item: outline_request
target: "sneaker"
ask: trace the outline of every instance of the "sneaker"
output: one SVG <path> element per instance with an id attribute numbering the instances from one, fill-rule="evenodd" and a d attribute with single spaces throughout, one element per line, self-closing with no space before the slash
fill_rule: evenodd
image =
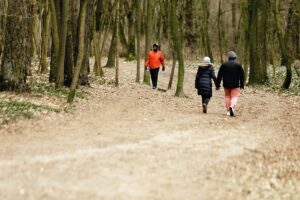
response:
<path id="1" fill-rule="evenodd" d="M 230 116 L 233 117 L 234 115 L 234 107 L 232 106 L 230 106 L 229 110 L 230 108 Z"/>
<path id="2" fill-rule="evenodd" d="M 207 113 L 207 105 L 205 104 L 203 104 L 203 113 Z"/>
<path id="3" fill-rule="evenodd" d="M 152 89 L 156 89 L 157 88 L 153 86 Z"/>
<path id="4" fill-rule="evenodd" d="M 227 114 L 227 116 L 230 116 L 230 111 L 228 111 Z"/>

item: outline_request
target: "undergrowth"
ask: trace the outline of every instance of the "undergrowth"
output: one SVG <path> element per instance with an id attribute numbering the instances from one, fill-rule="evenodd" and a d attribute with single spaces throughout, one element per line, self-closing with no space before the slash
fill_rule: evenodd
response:
<path id="1" fill-rule="evenodd" d="M 0 100 L 0 125 L 5 124 L 11 121 L 15 121 L 15 120 L 20 118 L 24 118 L 28 119 L 34 117 L 35 113 L 38 112 L 46 111 L 55 112 L 59 112 L 62 110 L 54 108 L 44 105 L 39 105 L 31 102 L 25 101 L 9 100 L 11 101 L 5 100 Z"/>
<path id="2" fill-rule="evenodd" d="M 32 85 L 31 88 L 31 92 L 40 94 L 44 94 L 61 98 L 67 98 L 69 93 L 69 89 L 67 88 L 56 88 L 53 86 L 40 84 L 38 85 Z M 86 97 L 86 93 L 85 92 L 80 90 L 76 90 L 76 97 L 83 99 Z"/>

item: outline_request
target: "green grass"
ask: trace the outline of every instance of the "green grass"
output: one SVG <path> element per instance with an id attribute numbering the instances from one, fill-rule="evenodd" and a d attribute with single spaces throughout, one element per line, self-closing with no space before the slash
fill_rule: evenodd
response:
<path id="1" fill-rule="evenodd" d="M 33 93 L 46 94 L 48 95 L 57 97 L 62 98 L 67 98 L 69 93 L 69 89 L 67 88 L 60 88 L 58 89 L 53 86 L 45 85 L 33 85 L 35 86 L 31 86 L 31 90 Z M 80 90 L 76 90 L 76 97 L 83 99 L 85 98 L 85 94 L 84 92 Z"/>
<path id="2" fill-rule="evenodd" d="M 22 118 L 28 119 L 33 117 L 35 112 L 48 111 L 55 112 L 59 112 L 62 110 L 54 108 L 53 108 L 49 106 L 35 104 L 27 101 L 23 101 L 11 100 L 10 101 L 6 100 L 0 100 L 0 124 L 4 124 L 17 119 Z"/>

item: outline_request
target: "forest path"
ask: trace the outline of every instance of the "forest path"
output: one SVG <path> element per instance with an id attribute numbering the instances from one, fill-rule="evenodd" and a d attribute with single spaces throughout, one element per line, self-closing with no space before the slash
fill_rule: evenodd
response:
<path id="1" fill-rule="evenodd" d="M 300 117 L 299 97 L 281 96 L 250 89 L 241 94 L 237 111 L 237 117 L 227 117 L 224 108 L 223 91 L 214 91 L 214 95 L 208 109 L 208 114 L 202 114 L 199 99 L 194 89 L 194 81 L 195 71 L 187 69 L 186 76 L 185 92 L 189 98 L 173 98 L 174 91 L 161 92 L 144 85 L 134 83 L 135 77 L 135 64 L 131 62 L 121 64 L 120 87 L 91 85 L 95 88 L 87 89 L 90 94 L 89 100 L 80 100 L 73 113 L 63 114 L 53 114 L 42 119 L 21 121 L 0 130 L 0 199 L 97 199 L 120 200 L 124 199 L 137 200 L 160 200 L 239 199 L 300 199 L 300 193 Z M 159 87 L 166 88 L 170 69 L 165 72 L 160 72 Z M 107 77 L 112 78 L 114 73 L 112 69 L 105 69 Z"/>

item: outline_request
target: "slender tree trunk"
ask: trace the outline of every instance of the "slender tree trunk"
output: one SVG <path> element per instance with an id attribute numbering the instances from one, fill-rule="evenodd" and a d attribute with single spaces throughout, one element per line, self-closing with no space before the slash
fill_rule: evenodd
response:
<path id="1" fill-rule="evenodd" d="M 219 0 L 218 15 L 218 38 L 219 46 L 220 60 L 222 64 L 224 62 L 223 57 L 223 38 L 222 31 L 223 27 L 222 14 L 222 0 Z"/>
<path id="2" fill-rule="evenodd" d="M 195 45 L 195 41 L 194 24 L 194 0 L 186 0 L 185 7 L 185 29 L 184 27 L 185 32 L 185 36 L 187 44 L 187 46 L 191 47 L 192 49 Z"/>
<path id="3" fill-rule="evenodd" d="M 128 55 L 128 51 L 129 47 L 125 32 L 125 19 L 123 19 L 121 20 L 120 18 L 119 23 L 119 34 L 118 36 L 120 40 L 120 42 L 122 46 L 126 51 L 126 56 Z"/>
<path id="4" fill-rule="evenodd" d="M 7 20 L 5 32 L 5 39 L 1 69 L 0 90 L 23 91 L 28 90 L 28 87 L 26 83 L 28 68 L 30 68 L 32 55 L 32 29 L 31 25 L 32 14 L 29 7 L 31 5 L 29 0 L 19 1 L 21 0 L 11 0 L 8 2 L 7 13 Z M 21 17 L 14 17 L 19 16 Z"/>
<path id="5" fill-rule="evenodd" d="M 286 28 L 286 34 L 284 37 L 282 30 L 281 31 L 280 19 L 279 10 L 280 6 L 280 2 L 279 0 L 275 0 L 274 7 L 274 14 L 276 30 L 279 42 L 279 44 L 281 52 L 281 57 L 282 59 L 281 64 L 285 66 L 286 68 L 286 77 L 284 82 L 282 86 L 282 88 L 287 89 L 289 88 L 291 81 L 292 77 L 291 62 L 290 56 L 288 52 L 287 41 L 284 41 L 288 39 L 290 30 L 287 29 L 291 28 L 289 25 Z M 289 9 L 288 20 L 288 24 L 292 13 L 291 6 Z"/>
<path id="6" fill-rule="evenodd" d="M 0 15 L 0 67 L 1 65 L 1 61 L 2 55 L 4 44 L 5 39 L 6 25 L 7 5 L 8 7 L 7 3 L 8 4 L 7 0 L 2 0 L 4 1 L 0 1 L 0 13 L 3 13 L 3 15 Z"/>
<path id="7" fill-rule="evenodd" d="M 209 19 L 210 15 L 209 10 L 209 4 L 208 0 L 202 0 L 203 18 L 204 16 L 203 23 L 203 37 L 206 49 L 206 55 L 208 55 L 210 57 L 212 62 L 214 62 L 214 60 L 211 48 L 210 36 L 208 31 L 209 29 Z"/>
<path id="8" fill-rule="evenodd" d="M 80 12 L 79 23 L 79 39 L 78 56 L 76 62 L 75 71 L 74 69 L 74 74 L 68 97 L 68 103 L 72 103 L 74 99 L 77 85 L 81 68 L 83 64 L 83 60 L 85 48 L 84 42 L 85 38 L 85 25 L 84 27 L 86 17 L 87 5 L 89 0 L 81 0 Z"/>
<path id="9" fill-rule="evenodd" d="M 170 77 L 168 86 L 168 90 L 172 89 L 173 81 L 175 72 L 176 64 L 176 56 L 174 50 L 172 50 L 172 65 Z"/>
<path id="10" fill-rule="evenodd" d="M 42 17 L 42 43 L 41 52 L 40 71 L 42 73 L 47 73 L 48 71 L 48 66 L 47 62 L 48 52 L 49 34 L 50 19 L 49 8 L 48 0 L 44 0 L 44 4 L 43 5 L 44 7 Z"/>
<path id="11" fill-rule="evenodd" d="M 115 22 L 114 27 L 114 28 L 112 37 L 109 51 L 108 60 L 106 66 L 106 67 L 111 68 L 115 67 L 115 60 L 116 46 L 116 42 L 117 34 L 116 35 L 117 26 L 118 26 Z"/>
<path id="12" fill-rule="evenodd" d="M 151 39 L 152 29 L 152 0 L 147 0 L 147 16 L 146 29 L 146 33 L 145 56 L 145 61 L 147 58 L 148 52 L 150 51 L 151 47 L 151 43 L 152 37 Z M 144 68 L 144 77 L 143 81 L 145 85 L 146 84 L 150 85 L 150 76 L 148 71 Z"/>
<path id="13" fill-rule="evenodd" d="M 141 68 L 140 70 L 140 65 L 141 49 L 140 44 L 141 26 L 141 14 L 140 10 L 141 8 L 141 4 L 140 0 L 135 0 L 136 10 L 136 36 L 137 54 L 137 67 L 136 78 L 136 82 L 139 83 L 140 81 L 140 74 Z"/>
<path id="14" fill-rule="evenodd" d="M 108 36 L 108 33 L 109 29 L 112 19 L 113 18 L 109 18 L 108 25 L 105 27 L 104 32 L 104 36 L 102 40 L 101 41 L 101 37 L 99 41 L 101 44 L 100 50 L 99 53 L 99 63 L 102 63 L 102 55 L 105 45 L 105 41 Z M 103 77 L 104 76 L 104 72 L 101 64 L 99 65 L 100 73 L 100 77 Z"/>
<path id="15" fill-rule="evenodd" d="M 237 47 L 238 43 L 237 36 L 238 38 L 237 31 L 237 2 L 236 4 L 235 0 L 233 0 L 232 5 L 231 3 L 232 9 L 232 26 L 233 32 L 232 36 L 233 40 L 232 40 L 234 44 L 234 48 L 235 48 Z M 232 49 L 234 50 L 236 49 Z"/>
<path id="16" fill-rule="evenodd" d="M 39 17 L 39 2 L 36 1 L 38 0 L 31 0 L 31 8 L 33 13 L 32 22 L 32 29 L 33 34 L 32 37 L 33 49 L 32 54 L 33 52 L 33 57 L 40 57 L 40 53 L 41 39 L 41 27 Z"/>
<path id="17" fill-rule="evenodd" d="M 177 8 L 177 0 L 171 0 L 171 31 L 173 40 L 174 48 L 175 53 L 178 61 L 179 66 L 178 69 L 178 78 L 176 92 L 175 96 L 185 96 L 183 91 L 184 77 L 184 62 L 182 48 L 182 40 L 181 35 L 179 32 L 179 21 L 176 14 Z"/>
<path id="18" fill-rule="evenodd" d="M 120 0 L 115 0 L 117 1 L 116 10 L 116 20 L 115 24 L 116 28 L 116 57 L 115 56 L 116 61 L 115 78 L 115 86 L 118 87 L 119 85 L 119 51 L 118 49 L 119 41 L 118 37 L 119 33 L 119 25 L 118 27 L 120 16 Z"/>
<path id="19" fill-rule="evenodd" d="M 56 10 L 54 0 L 48 0 L 51 17 L 51 24 L 52 30 L 51 28 L 52 34 L 52 52 L 50 70 L 49 81 L 51 82 L 55 82 L 56 78 L 57 68 L 57 63 L 59 52 L 59 41 L 58 22 Z"/>
<path id="20" fill-rule="evenodd" d="M 69 7 L 69 0 L 64 0 L 62 3 L 62 12 L 61 29 L 59 45 L 59 52 L 57 65 L 56 82 L 56 87 L 59 88 L 64 86 L 64 70 L 65 52 L 66 47 L 67 31 L 67 26 Z"/>
<path id="21" fill-rule="evenodd" d="M 89 78 L 88 76 L 90 72 L 90 64 L 89 60 L 90 56 L 91 43 L 93 35 L 93 26 L 94 6 L 94 1 L 89 0 L 87 4 L 87 13 L 88 13 L 85 20 L 85 41 L 84 43 L 86 51 L 85 52 L 83 60 L 83 66 L 81 69 L 79 83 L 80 85 L 89 86 L 90 86 Z"/>
<path id="22" fill-rule="evenodd" d="M 134 17 L 135 6 L 133 1 L 124 1 L 123 3 L 125 8 L 128 25 L 128 41 L 127 56 L 127 60 L 132 60 L 134 59 L 136 55 L 135 48 L 135 34 L 134 25 L 135 27 L 134 19 L 135 15 Z"/>
<path id="23" fill-rule="evenodd" d="M 96 15 L 94 16 L 95 24 L 95 30 L 93 40 L 93 47 L 95 56 L 95 60 L 94 69 L 95 76 L 99 76 L 103 78 L 104 74 L 102 67 L 100 55 L 100 51 L 101 41 L 104 24 L 104 20 L 106 20 L 107 10 L 105 13 L 104 9 L 104 5 L 103 0 L 98 0 L 96 5 L 97 5 L 96 11 Z"/>

